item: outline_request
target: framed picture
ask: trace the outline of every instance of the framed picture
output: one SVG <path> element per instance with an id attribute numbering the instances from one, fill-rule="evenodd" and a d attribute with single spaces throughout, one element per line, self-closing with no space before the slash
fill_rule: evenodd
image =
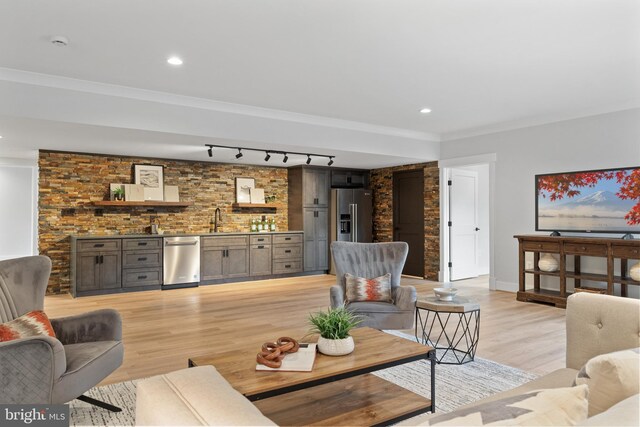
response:
<path id="1" fill-rule="evenodd" d="M 134 180 L 135 184 L 142 185 L 144 188 L 144 200 L 151 200 L 164 201 L 164 191 L 163 166 L 159 165 L 148 165 L 134 164 Z"/>
<path id="2" fill-rule="evenodd" d="M 236 177 L 236 203 L 251 203 L 251 189 L 255 187 L 255 178 Z"/>

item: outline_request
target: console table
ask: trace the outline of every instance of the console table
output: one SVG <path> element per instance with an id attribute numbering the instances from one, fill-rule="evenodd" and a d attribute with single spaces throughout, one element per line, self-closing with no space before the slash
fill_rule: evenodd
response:
<path id="1" fill-rule="evenodd" d="M 582 290 L 591 291 L 601 291 L 597 288 L 581 287 L 581 280 L 597 281 L 606 283 L 606 289 L 600 290 L 609 295 L 614 295 L 614 283 L 619 283 L 621 287 L 621 296 L 627 296 L 627 285 L 633 285 L 640 286 L 640 281 L 636 281 L 627 276 L 628 259 L 640 259 L 640 240 L 625 240 L 618 238 L 573 237 L 534 235 L 515 235 L 519 243 L 519 290 L 517 294 L 517 301 L 534 301 L 552 303 L 561 308 L 566 307 L 566 299 L 570 294 L 566 289 L 566 278 L 574 279 L 574 288 L 578 291 Z M 607 269 L 606 274 L 587 273 L 581 271 L 581 256 L 599 257 L 607 259 Z M 559 254 L 559 270 L 551 272 L 542 271 L 538 267 L 540 253 Z M 559 291 L 540 289 L 540 276 L 550 276 L 559 278 Z M 525 268 L 525 252 L 532 252 L 534 256 L 534 266 L 531 270 Z M 534 289 L 525 289 L 525 278 L 528 273 L 534 276 Z M 567 255 L 574 256 L 574 271 L 567 271 L 566 265 Z M 614 262 L 616 258 L 620 259 L 621 276 L 614 276 Z"/>

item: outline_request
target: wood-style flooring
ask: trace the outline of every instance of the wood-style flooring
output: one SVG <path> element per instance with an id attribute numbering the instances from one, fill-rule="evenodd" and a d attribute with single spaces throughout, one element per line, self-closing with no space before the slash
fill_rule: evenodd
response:
<path id="1" fill-rule="evenodd" d="M 263 342 L 282 336 L 303 337 L 307 331 L 308 313 L 324 309 L 329 305 L 329 287 L 336 282 L 334 276 L 320 275 L 261 281 L 236 283 L 166 291 L 153 291 L 78 298 L 74 299 L 69 295 L 48 296 L 45 300 L 45 310 L 50 317 L 60 317 L 103 308 L 114 308 L 122 314 L 125 356 L 123 365 L 102 383 L 105 384 L 146 377 L 187 367 L 188 358 L 233 348 L 241 343 L 255 342 L 257 351 Z M 477 356 L 532 372 L 543 374 L 565 366 L 565 310 L 541 304 L 517 302 L 515 294 L 489 290 L 486 277 L 454 283 L 460 293 L 481 303 L 481 331 Z M 403 284 L 416 286 L 419 297 L 431 295 L 438 283 L 412 278 L 403 278 Z"/>

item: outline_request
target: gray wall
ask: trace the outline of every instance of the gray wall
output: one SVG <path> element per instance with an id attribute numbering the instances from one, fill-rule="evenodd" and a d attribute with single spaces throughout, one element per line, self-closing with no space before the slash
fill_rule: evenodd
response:
<path id="1" fill-rule="evenodd" d="M 441 160 L 493 153 L 498 157 L 495 166 L 495 232 L 495 268 L 494 275 L 498 289 L 517 290 L 518 265 L 517 242 L 512 235 L 535 233 L 535 217 L 534 174 L 608 168 L 640 165 L 640 108 L 624 111 L 491 134 L 443 142 L 441 146 Z M 594 259 L 592 264 L 586 263 L 584 270 L 598 271 L 604 267 Z"/>

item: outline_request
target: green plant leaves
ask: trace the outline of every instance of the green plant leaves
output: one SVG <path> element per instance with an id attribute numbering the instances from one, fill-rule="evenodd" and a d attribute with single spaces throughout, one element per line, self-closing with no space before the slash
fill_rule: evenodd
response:
<path id="1" fill-rule="evenodd" d="M 334 308 L 330 308 L 325 312 L 320 312 L 309 314 L 309 322 L 311 326 L 310 332 L 319 334 L 326 339 L 343 339 L 349 337 L 349 331 L 363 321 L 362 317 L 355 314 L 343 306 Z"/>

